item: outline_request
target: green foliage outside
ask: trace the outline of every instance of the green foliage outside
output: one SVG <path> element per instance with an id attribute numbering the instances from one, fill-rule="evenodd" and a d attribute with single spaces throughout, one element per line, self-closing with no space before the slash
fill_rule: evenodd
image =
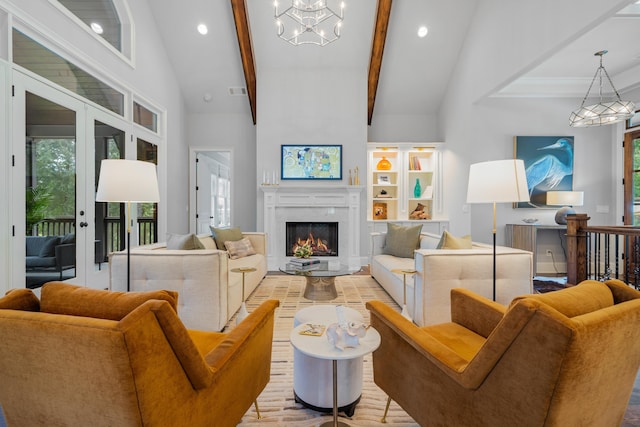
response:
<path id="1" fill-rule="evenodd" d="M 633 141 L 634 145 L 633 160 L 633 167 L 634 171 L 633 176 L 633 204 L 634 206 L 633 225 L 640 225 L 640 212 L 637 211 L 640 209 L 640 140 L 637 139 Z"/>

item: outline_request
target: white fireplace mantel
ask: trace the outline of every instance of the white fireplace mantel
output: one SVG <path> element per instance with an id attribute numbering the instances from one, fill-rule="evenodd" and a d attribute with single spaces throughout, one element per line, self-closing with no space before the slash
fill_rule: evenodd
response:
<path id="1" fill-rule="evenodd" d="M 345 264 L 354 269 L 360 268 L 360 215 L 362 186 L 265 186 L 260 187 L 264 194 L 264 230 L 267 234 L 267 258 L 269 270 L 276 270 L 286 262 L 286 251 L 285 230 L 286 222 L 302 221 L 309 222 L 338 222 L 338 259 L 341 264 Z M 330 259 L 337 257 L 326 257 Z"/>

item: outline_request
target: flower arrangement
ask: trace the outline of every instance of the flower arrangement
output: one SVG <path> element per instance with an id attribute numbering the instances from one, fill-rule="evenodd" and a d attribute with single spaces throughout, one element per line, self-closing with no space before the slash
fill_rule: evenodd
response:
<path id="1" fill-rule="evenodd" d="M 294 256 L 298 258 L 308 258 L 313 254 L 313 250 L 309 244 L 304 244 L 306 245 L 298 245 L 295 250 L 294 252 Z"/>

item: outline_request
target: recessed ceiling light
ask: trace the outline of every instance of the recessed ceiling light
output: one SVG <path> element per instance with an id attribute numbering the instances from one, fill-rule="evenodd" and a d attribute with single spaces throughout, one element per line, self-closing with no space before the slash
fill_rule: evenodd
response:
<path id="1" fill-rule="evenodd" d="M 208 29 L 206 25 L 204 24 L 200 24 L 197 26 L 197 30 L 201 35 L 205 35 L 208 33 Z"/>
<path id="2" fill-rule="evenodd" d="M 92 22 L 90 25 L 91 29 L 97 34 L 102 34 L 104 30 L 103 29 L 101 25 L 95 22 Z"/>
<path id="3" fill-rule="evenodd" d="M 418 35 L 420 38 L 424 38 L 427 34 L 428 32 L 428 28 L 425 26 L 421 26 L 418 30 Z"/>
<path id="4" fill-rule="evenodd" d="M 211 102 L 213 98 L 211 94 L 211 93 L 206 92 L 203 96 L 203 100 L 206 102 Z"/>

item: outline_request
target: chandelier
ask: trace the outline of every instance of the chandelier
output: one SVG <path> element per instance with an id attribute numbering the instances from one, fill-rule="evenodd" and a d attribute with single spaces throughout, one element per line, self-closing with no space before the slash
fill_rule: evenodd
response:
<path id="1" fill-rule="evenodd" d="M 291 0 L 291 5 L 279 13 L 277 0 L 274 2 L 277 36 L 295 46 L 306 44 L 314 44 L 320 46 L 324 46 L 340 38 L 340 31 L 343 19 L 344 2 L 340 3 L 339 14 L 327 4 L 329 0 Z"/>
<path id="2" fill-rule="evenodd" d="M 635 109 L 634 103 L 630 101 L 622 101 L 609 76 L 606 70 L 602 64 L 602 57 L 609 51 L 603 50 L 593 54 L 600 57 L 600 65 L 597 70 L 579 109 L 572 112 L 569 121 L 569 125 L 573 127 L 580 127 L 597 126 L 611 124 L 623 121 L 633 116 Z M 611 102 L 602 102 L 603 77 L 606 77 L 618 100 Z M 600 102 L 589 106 L 584 106 L 596 78 L 599 80 L 599 90 Z"/>

